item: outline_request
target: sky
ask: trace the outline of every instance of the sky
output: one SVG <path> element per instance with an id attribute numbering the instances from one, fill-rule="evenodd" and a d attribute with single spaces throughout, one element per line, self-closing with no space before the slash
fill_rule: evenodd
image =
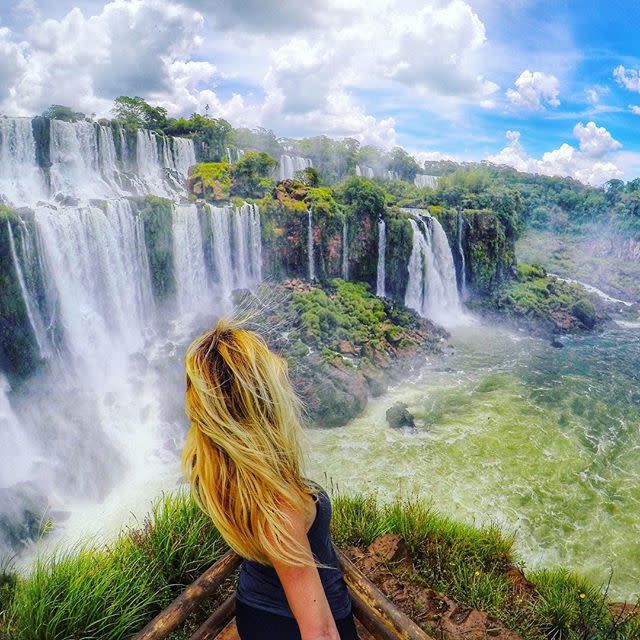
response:
<path id="1" fill-rule="evenodd" d="M 640 23 L 639 0 L 289 0 L 100 0 L 0 0 L 0 113 L 11 116 L 39 114 L 51 104 L 64 104 L 97 117 L 110 117 L 115 96 L 138 95 L 178 116 L 209 108 L 209 115 L 226 118 L 233 126 L 266 127 L 280 136 L 297 137 L 325 134 L 334 137 L 350 137 L 388 149 L 400 144 L 418 159 L 490 160 L 526 171 L 568 176 L 597 185 L 615 177 L 627 180 L 640 176 L 640 47 L 636 39 Z"/>

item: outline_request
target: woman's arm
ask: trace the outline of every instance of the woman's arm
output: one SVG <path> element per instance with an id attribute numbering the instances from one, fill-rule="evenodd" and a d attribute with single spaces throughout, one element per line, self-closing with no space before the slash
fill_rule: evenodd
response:
<path id="1" fill-rule="evenodd" d="M 317 568 L 312 566 L 294 566 L 280 562 L 274 561 L 273 566 L 278 575 L 286 595 L 289 605 L 298 624 L 302 640 L 339 640 L 339 634 L 323 588 Z M 304 515 L 287 509 L 285 513 L 291 523 L 291 532 L 295 539 L 309 551 L 309 556 L 312 556 L 307 535 L 307 528 Z"/>

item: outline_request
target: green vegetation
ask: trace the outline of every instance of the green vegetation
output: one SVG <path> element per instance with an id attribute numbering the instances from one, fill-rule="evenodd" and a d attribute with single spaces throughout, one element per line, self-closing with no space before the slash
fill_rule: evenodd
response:
<path id="1" fill-rule="evenodd" d="M 402 573 L 402 580 L 421 586 L 427 586 L 456 599 L 464 605 L 485 611 L 528 640 L 581 640 L 632 639 L 640 637 L 640 620 L 629 614 L 621 615 L 607 607 L 605 592 L 579 576 L 563 569 L 544 570 L 527 573 L 532 593 L 526 594 L 514 589 L 509 574 L 519 562 L 513 549 L 514 536 L 505 536 L 497 527 L 479 528 L 454 521 L 439 514 L 422 501 L 396 501 L 382 506 L 370 495 L 342 496 L 333 498 L 332 536 L 338 545 L 365 547 L 381 534 L 390 533 L 399 534 L 407 544 L 412 557 L 415 570 L 410 574 Z"/>
<path id="2" fill-rule="evenodd" d="M 410 314 L 394 313 L 390 314 L 383 301 L 371 294 L 365 284 L 334 279 L 326 289 L 314 288 L 304 293 L 296 293 L 293 297 L 293 305 L 300 318 L 304 341 L 317 348 L 323 347 L 331 351 L 340 351 L 340 341 L 345 341 L 357 351 L 362 351 L 364 356 L 373 357 L 376 352 L 384 352 L 394 345 L 403 344 L 418 344 L 406 329 L 412 326 Z"/>
<path id="3" fill-rule="evenodd" d="M 191 167 L 189 175 L 189 190 L 194 194 L 203 196 L 207 199 L 216 200 L 229 200 L 232 185 L 231 172 L 231 165 L 227 162 L 208 162 L 206 163 L 199 163 Z"/>
<path id="4" fill-rule="evenodd" d="M 16 640 L 32 640 L 73 638 L 121 640 L 128 639 L 228 549 L 213 526 L 185 492 L 162 496 L 139 527 L 124 530 L 116 540 L 106 546 L 84 545 L 39 560 L 27 576 L 21 577 L 8 570 L 0 573 L 0 629 Z M 632 640 L 640 633 L 639 623 L 629 615 L 614 614 L 607 605 L 604 592 L 577 575 L 561 569 L 529 572 L 530 592 L 523 594 L 513 589 L 509 576 L 518 560 L 513 550 L 514 538 L 493 527 L 481 529 L 447 519 L 419 500 L 397 501 L 382 505 L 371 495 L 336 495 L 333 499 L 332 537 L 337 545 L 365 547 L 383 533 L 398 533 L 406 542 L 413 560 L 414 570 L 401 576 L 406 583 L 434 588 L 466 605 L 486 611 L 528 640 L 561 639 L 571 640 L 600 639 Z"/>
<path id="5" fill-rule="evenodd" d="M 6 605 L 5 624 L 13 640 L 41 640 L 45 638 L 128 639 L 173 599 L 184 588 L 226 551 L 227 547 L 211 523 L 187 494 L 180 492 L 159 498 L 140 527 L 124 531 L 117 540 L 106 546 L 82 545 L 38 561 L 26 578 L 5 573 L 4 601 Z"/>
<path id="6" fill-rule="evenodd" d="M 263 197 L 266 193 L 272 189 L 275 183 L 271 176 L 273 171 L 278 164 L 276 160 L 264 152 L 247 151 L 232 168 L 232 175 L 233 183 L 231 189 L 231 194 L 249 198 L 258 198 Z"/>
<path id="7" fill-rule="evenodd" d="M 188 136 L 194 140 L 198 157 L 205 162 L 220 162 L 227 159 L 226 149 L 230 144 L 230 137 L 233 130 L 230 124 L 224 119 L 211 118 L 205 115 L 195 113 L 189 118 L 170 119 L 163 130 L 167 135 Z"/>
<path id="8" fill-rule="evenodd" d="M 42 117 L 61 120 L 69 122 L 74 122 L 85 119 L 85 113 L 77 112 L 71 108 L 63 105 L 53 104 L 42 113 Z"/>
<path id="9" fill-rule="evenodd" d="M 542 322 L 553 322 L 556 330 L 561 332 L 578 329 L 592 329 L 603 320 L 591 301 L 587 298 L 585 290 L 579 285 L 564 282 L 547 275 L 542 265 L 529 265 L 522 263 L 518 265 L 516 278 L 497 292 L 495 301 L 497 308 L 504 310 L 508 316 Z"/>
<path id="10" fill-rule="evenodd" d="M 117 121 L 128 129 L 145 128 L 155 130 L 161 130 L 168 125 L 167 110 L 162 107 L 155 107 L 150 105 L 143 99 L 139 97 L 120 96 L 114 100 L 113 112 Z"/>
<path id="11" fill-rule="evenodd" d="M 151 274 L 153 294 L 157 302 L 163 302 L 169 299 L 175 292 L 176 284 L 173 266 L 173 248 L 172 231 L 173 205 L 170 200 L 152 195 L 130 199 L 134 209 L 141 218 L 144 226 L 145 241 Z"/>

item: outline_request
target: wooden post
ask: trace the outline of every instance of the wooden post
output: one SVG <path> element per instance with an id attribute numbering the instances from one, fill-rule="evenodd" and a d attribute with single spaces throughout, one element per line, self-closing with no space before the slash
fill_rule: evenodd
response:
<path id="1" fill-rule="evenodd" d="M 190 585 L 165 609 L 159 614 L 136 635 L 133 640 L 164 640 L 183 622 L 202 600 L 212 595 L 240 564 L 241 558 L 231 549 L 226 553 L 213 565 L 202 574 L 195 582 Z"/>
<path id="2" fill-rule="evenodd" d="M 235 594 L 232 594 L 221 604 L 188 640 L 211 640 L 218 637 L 219 632 L 223 630 L 233 617 L 235 612 Z"/>
<path id="3" fill-rule="evenodd" d="M 345 581 L 352 594 L 355 612 L 360 621 L 370 630 L 373 635 L 384 640 L 435 640 L 427 634 L 414 622 L 387 599 L 384 595 L 351 561 L 340 549 L 335 549 L 342 568 Z M 382 636 L 383 630 L 391 634 L 386 637 Z"/>

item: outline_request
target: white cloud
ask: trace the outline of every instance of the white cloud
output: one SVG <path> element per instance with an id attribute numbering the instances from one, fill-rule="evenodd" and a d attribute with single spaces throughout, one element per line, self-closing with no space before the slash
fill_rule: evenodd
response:
<path id="1" fill-rule="evenodd" d="M 568 176 L 588 184 L 599 185 L 610 179 L 624 176 L 623 172 L 616 162 L 618 158 L 617 150 L 623 146 L 603 127 L 597 127 L 593 121 L 586 124 L 577 123 L 572 132 L 579 142 L 578 148 L 564 142 L 559 148 L 544 153 L 539 159 L 529 156 L 520 141 L 520 133 L 516 131 L 507 131 L 507 137 L 510 143 L 497 154 L 486 158 L 489 162 L 500 165 L 508 165 L 520 171 L 549 175 Z"/>
<path id="2" fill-rule="evenodd" d="M 632 113 L 636 115 L 640 115 L 640 105 L 629 105 L 629 109 Z"/>
<path id="3" fill-rule="evenodd" d="M 543 109 L 547 105 L 554 107 L 559 106 L 560 102 L 558 99 L 559 89 L 559 80 L 553 75 L 537 71 L 532 72 L 526 68 L 515 81 L 515 89 L 508 89 L 506 95 L 510 102 L 515 105 L 524 107 L 533 110 Z"/>
<path id="4" fill-rule="evenodd" d="M 620 65 L 613 70 L 613 75 L 617 83 L 622 86 L 631 91 L 640 92 L 640 70 L 636 69 L 627 69 L 622 65 Z"/>
<path id="5" fill-rule="evenodd" d="M 609 87 L 598 85 L 594 85 L 585 89 L 585 95 L 588 102 L 594 106 L 599 105 L 602 97 L 610 93 Z"/>
<path id="6" fill-rule="evenodd" d="M 159 0 L 115 0 L 104 5 L 100 14 L 86 17 L 80 9 L 74 8 L 61 19 L 35 20 L 26 32 L 26 42 L 20 46 L 26 63 L 4 86 L 9 88 L 9 96 L 4 96 L 3 110 L 18 115 L 27 115 L 40 111 L 51 103 L 67 104 L 88 113 L 95 112 L 99 115 L 108 115 L 114 97 L 121 94 L 150 96 L 171 101 L 174 91 L 182 91 L 183 87 L 174 87 L 177 79 L 189 85 L 188 75 L 211 76 L 215 67 L 205 62 L 191 62 L 188 69 L 177 70 L 174 65 L 181 62 L 185 64 L 201 43 L 202 16 L 193 10 Z"/>

